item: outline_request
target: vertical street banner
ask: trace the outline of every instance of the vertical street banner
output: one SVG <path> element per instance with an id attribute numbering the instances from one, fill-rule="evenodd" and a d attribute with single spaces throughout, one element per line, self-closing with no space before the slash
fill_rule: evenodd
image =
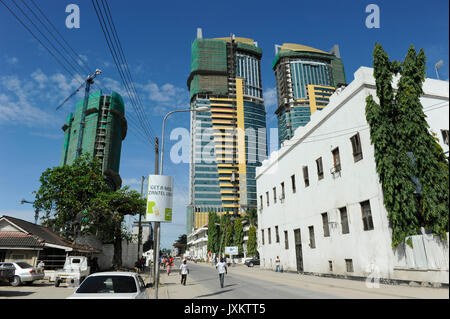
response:
<path id="1" fill-rule="evenodd" d="M 149 175 L 148 184 L 147 201 L 146 220 L 150 222 L 172 222 L 173 196 L 173 177 L 168 176 L 156 175 Z"/>

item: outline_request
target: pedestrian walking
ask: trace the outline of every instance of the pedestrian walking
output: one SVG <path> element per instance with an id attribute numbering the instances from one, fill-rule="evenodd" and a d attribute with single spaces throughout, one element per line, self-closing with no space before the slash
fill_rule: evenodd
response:
<path id="1" fill-rule="evenodd" d="M 170 275 L 172 264 L 172 260 L 174 259 L 168 258 L 167 257 L 166 268 L 166 269 L 168 276 Z"/>
<path id="2" fill-rule="evenodd" d="M 275 262 L 276 264 L 276 272 L 280 272 L 280 259 L 278 255 Z"/>
<path id="3" fill-rule="evenodd" d="M 189 274 L 189 270 L 187 265 L 187 261 L 185 260 L 183 260 L 183 262 L 180 266 L 179 273 L 180 271 L 181 279 L 181 283 L 182 285 L 186 285 L 186 283 L 187 275 Z"/>
<path id="4" fill-rule="evenodd" d="M 225 287 L 224 286 L 224 277 L 226 273 L 227 275 L 227 268 L 226 264 L 223 259 L 224 258 L 220 258 L 220 262 L 216 264 L 216 270 L 217 268 L 219 273 L 219 277 L 221 288 Z"/>

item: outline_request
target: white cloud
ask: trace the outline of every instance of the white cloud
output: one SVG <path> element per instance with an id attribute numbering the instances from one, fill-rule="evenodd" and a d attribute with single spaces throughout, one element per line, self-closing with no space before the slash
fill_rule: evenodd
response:
<path id="1" fill-rule="evenodd" d="M 37 136 L 37 137 L 41 137 L 49 139 L 58 140 L 62 140 L 64 136 L 62 131 L 59 131 L 62 133 L 56 134 L 41 132 L 32 132 L 34 131 L 30 132 L 30 135 Z"/>
<path id="2" fill-rule="evenodd" d="M 55 116 L 35 106 L 33 102 L 34 100 L 34 83 L 27 81 L 22 81 L 16 76 L 6 76 L 0 78 L 0 88 L 3 87 L 3 93 L 0 94 L 0 124 L 6 123 L 15 124 L 22 124 L 28 126 L 34 126 L 47 125 L 56 121 Z"/>
<path id="3" fill-rule="evenodd" d="M 18 63 L 19 61 L 20 60 L 16 57 L 8 57 L 7 59 L 6 57 L 6 62 L 9 64 L 13 64 L 13 65 Z"/>
<path id="4" fill-rule="evenodd" d="M 136 178 L 123 178 L 122 181 L 122 185 L 130 185 L 128 186 L 135 185 L 141 185 L 141 180 L 139 180 Z"/>
<path id="5" fill-rule="evenodd" d="M 277 93 L 276 88 L 267 88 L 263 93 L 264 100 L 266 109 L 269 113 L 269 110 L 274 111 L 277 107 Z"/>
<path id="6" fill-rule="evenodd" d="M 150 80 L 146 85 L 142 86 L 143 91 L 147 93 L 147 96 L 149 100 L 157 103 L 158 104 L 151 107 L 153 114 L 157 114 L 159 115 L 167 111 L 169 107 L 171 109 L 182 108 L 188 106 L 189 102 L 189 97 L 187 89 L 181 88 L 169 83 L 164 84 L 160 86 Z"/>
<path id="7" fill-rule="evenodd" d="M 38 83 L 39 87 L 39 89 L 44 89 L 49 81 L 48 77 L 39 69 L 37 70 L 31 74 L 31 77 Z"/>

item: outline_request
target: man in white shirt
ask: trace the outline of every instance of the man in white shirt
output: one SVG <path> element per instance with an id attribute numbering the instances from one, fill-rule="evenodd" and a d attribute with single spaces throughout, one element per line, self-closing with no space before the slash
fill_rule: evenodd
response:
<path id="1" fill-rule="evenodd" d="M 186 282 L 187 274 L 189 274 L 189 270 L 187 265 L 187 261 L 185 260 L 182 261 L 184 262 L 180 265 L 181 283 L 182 285 L 186 285 Z"/>
<path id="2" fill-rule="evenodd" d="M 219 273 L 219 277 L 221 288 L 225 287 L 224 286 L 224 275 L 227 274 L 227 268 L 226 264 L 223 260 L 223 258 L 220 258 L 220 262 L 216 264 L 216 270 L 217 268 Z"/>

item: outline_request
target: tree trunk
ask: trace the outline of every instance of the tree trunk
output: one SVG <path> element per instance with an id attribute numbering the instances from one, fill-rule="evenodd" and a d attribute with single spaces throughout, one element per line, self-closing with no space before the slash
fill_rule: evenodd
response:
<path id="1" fill-rule="evenodd" d="M 114 250 L 113 263 L 113 267 L 116 271 L 117 270 L 122 267 L 122 237 L 120 233 L 117 233 L 114 240 Z"/>

